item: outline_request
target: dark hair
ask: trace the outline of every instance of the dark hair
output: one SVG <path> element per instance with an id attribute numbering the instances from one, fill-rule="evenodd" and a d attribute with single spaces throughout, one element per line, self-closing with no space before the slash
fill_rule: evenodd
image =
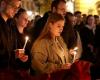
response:
<path id="1" fill-rule="evenodd" d="M 57 8 L 58 4 L 61 2 L 67 3 L 66 2 L 65 0 L 53 0 L 51 4 L 51 10 L 53 10 L 53 7 Z"/>
<path id="2" fill-rule="evenodd" d="M 99 18 L 99 16 L 98 15 L 94 15 L 94 18 Z"/>
<path id="3" fill-rule="evenodd" d="M 69 18 L 74 16 L 73 13 L 69 12 L 66 12 L 65 19 L 67 24 L 68 22 L 69 24 Z"/>
<path id="4" fill-rule="evenodd" d="M 92 15 L 88 15 L 86 19 L 86 24 L 88 24 L 88 19 L 91 17 L 95 17 Z"/>
<path id="5" fill-rule="evenodd" d="M 77 14 L 81 14 L 81 11 L 77 11 L 73 14 L 76 16 Z"/>
<path id="6" fill-rule="evenodd" d="M 14 18 L 18 18 L 22 13 L 26 12 L 26 10 L 22 8 L 21 7 L 15 15 Z"/>

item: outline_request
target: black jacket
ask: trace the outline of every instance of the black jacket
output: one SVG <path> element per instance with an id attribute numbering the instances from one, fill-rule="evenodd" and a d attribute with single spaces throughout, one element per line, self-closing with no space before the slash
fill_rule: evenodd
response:
<path id="1" fill-rule="evenodd" d="M 14 41 L 14 34 L 11 27 L 8 26 L 7 22 L 5 22 L 3 18 L 2 18 L 0 14 L 0 70 L 2 68 L 6 68 L 13 65 L 14 59 L 13 49 L 14 43 L 13 45 Z"/>
<path id="2" fill-rule="evenodd" d="M 20 33 L 19 32 L 16 25 L 16 21 L 13 19 L 9 19 L 8 21 L 8 25 L 13 28 L 13 32 L 15 36 L 14 37 L 14 44 L 13 48 L 14 50 L 19 49 L 23 49 L 23 48 L 25 41 L 25 37 L 28 36 L 27 34 L 23 33 L 22 34 Z M 30 52 L 31 50 L 30 41 L 28 41 L 25 48 L 25 54 L 28 55 L 28 61 L 24 62 L 23 63 L 20 59 L 16 58 L 18 59 L 15 58 L 15 63 L 13 67 L 16 69 L 29 69 L 30 65 L 30 59 L 31 61 Z M 30 38 L 30 37 L 29 36 L 29 38 Z M 15 52 L 14 53 L 15 55 Z"/>

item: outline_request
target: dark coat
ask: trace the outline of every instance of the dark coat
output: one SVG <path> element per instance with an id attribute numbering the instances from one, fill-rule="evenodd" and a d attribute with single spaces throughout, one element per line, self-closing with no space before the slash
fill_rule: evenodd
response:
<path id="1" fill-rule="evenodd" d="M 90 50 L 92 49 L 88 46 L 91 45 L 93 46 L 94 36 L 93 31 L 88 28 L 84 26 L 81 30 L 80 32 L 80 36 L 82 41 L 83 52 L 82 55 L 82 59 L 93 62 L 95 61 L 95 57 L 93 51 Z"/>
<path id="2" fill-rule="evenodd" d="M 35 24 L 34 22 L 34 27 L 31 29 L 30 34 L 32 38 L 32 42 L 34 42 L 38 37 L 42 31 L 47 21 L 48 17 L 51 12 L 52 11 L 49 11 L 45 13 L 43 17 L 39 19 Z"/>
<path id="3" fill-rule="evenodd" d="M 23 49 L 23 48 L 25 41 L 25 37 L 28 36 L 26 33 L 21 33 L 23 34 L 19 33 L 19 32 L 16 25 L 16 21 L 13 19 L 9 19 L 8 22 L 9 26 L 13 28 L 15 36 L 14 39 L 14 48 L 13 46 L 14 50 L 19 49 Z M 31 61 L 30 52 L 31 48 L 30 43 L 30 41 L 28 41 L 25 48 L 25 54 L 28 55 L 28 61 L 24 62 L 23 63 L 20 59 L 16 58 L 18 59 L 15 59 L 15 63 L 14 68 L 17 69 L 29 69 L 30 65 L 30 59 Z M 14 52 L 14 54 L 15 54 L 15 53 Z"/>
<path id="4" fill-rule="evenodd" d="M 71 25 L 65 24 L 64 28 L 61 34 L 64 40 L 68 47 L 68 49 L 74 48 L 77 44 L 77 33 L 73 28 Z"/>
<path id="5" fill-rule="evenodd" d="M 94 45 L 96 53 L 96 61 L 99 65 L 100 63 L 100 25 L 99 25 L 96 27 L 94 40 Z"/>
<path id="6" fill-rule="evenodd" d="M 13 47 L 14 43 L 13 45 L 14 41 L 14 40 L 13 37 L 14 39 L 14 34 L 11 27 L 8 26 L 7 22 L 5 22 L 3 18 L 2 18 L 0 14 L 0 68 L 6 68 L 13 65 L 14 61 Z"/>

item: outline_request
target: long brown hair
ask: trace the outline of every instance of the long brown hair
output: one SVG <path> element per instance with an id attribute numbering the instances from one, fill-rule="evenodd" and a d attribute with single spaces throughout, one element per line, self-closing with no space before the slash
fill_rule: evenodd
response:
<path id="1" fill-rule="evenodd" d="M 50 30 L 48 29 L 50 29 L 49 25 L 50 23 L 54 23 L 60 20 L 64 20 L 63 16 L 57 13 L 51 13 L 49 17 L 48 18 L 43 30 L 42 31 L 39 37 L 38 38 L 39 40 L 43 38 L 51 38 Z"/>

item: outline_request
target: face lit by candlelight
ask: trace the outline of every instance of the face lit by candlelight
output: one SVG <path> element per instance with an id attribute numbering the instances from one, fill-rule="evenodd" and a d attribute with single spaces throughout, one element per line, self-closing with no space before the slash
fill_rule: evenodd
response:
<path id="1" fill-rule="evenodd" d="M 20 16 L 16 18 L 17 24 L 22 27 L 24 28 L 27 27 L 28 21 L 28 16 L 27 12 L 23 12 L 19 15 Z"/>
<path id="2" fill-rule="evenodd" d="M 56 23 L 50 23 L 50 32 L 53 37 L 60 36 L 61 32 L 62 33 L 64 25 L 64 20 L 59 20 L 61 21 L 57 21 Z"/>

